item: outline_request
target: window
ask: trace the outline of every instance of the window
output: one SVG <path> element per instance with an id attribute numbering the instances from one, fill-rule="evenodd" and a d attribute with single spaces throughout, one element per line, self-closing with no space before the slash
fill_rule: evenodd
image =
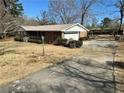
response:
<path id="1" fill-rule="evenodd" d="M 78 32 L 64 32 L 64 34 L 78 34 Z"/>

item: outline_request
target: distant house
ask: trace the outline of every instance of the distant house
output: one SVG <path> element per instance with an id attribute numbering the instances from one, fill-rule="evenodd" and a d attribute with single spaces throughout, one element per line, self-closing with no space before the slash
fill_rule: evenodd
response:
<path id="1" fill-rule="evenodd" d="M 44 36 L 46 42 L 51 43 L 55 42 L 58 38 L 64 38 L 68 39 L 79 40 L 79 38 L 83 37 L 87 37 L 87 33 L 89 30 L 83 26 L 77 23 L 78 24 L 69 24 L 55 25 L 51 25 L 35 26 L 21 26 L 21 27 L 18 32 L 18 35 L 21 35 L 23 37 L 29 37 L 29 39 L 41 39 L 42 36 Z"/>

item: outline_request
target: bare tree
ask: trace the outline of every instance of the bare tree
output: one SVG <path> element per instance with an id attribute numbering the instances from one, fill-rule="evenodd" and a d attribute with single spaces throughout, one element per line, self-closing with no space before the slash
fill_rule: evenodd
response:
<path id="1" fill-rule="evenodd" d="M 6 9 L 7 5 L 5 1 L 6 0 L 1 0 L 0 3 L 0 11 L 1 9 L 0 16 L 0 20 L 5 16 L 7 12 Z"/>
<path id="2" fill-rule="evenodd" d="M 36 17 L 40 25 L 45 25 L 49 24 L 49 21 L 47 20 L 49 20 L 47 11 L 41 11 L 40 14 L 41 15 Z"/>
<path id="3" fill-rule="evenodd" d="M 55 20 L 50 16 L 52 15 L 49 15 L 48 11 L 41 11 L 39 16 L 36 17 L 37 20 L 40 25 L 49 25 L 56 24 Z"/>
<path id="4" fill-rule="evenodd" d="M 79 13 L 76 9 L 77 9 L 76 0 L 49 0 L 49 10 L 50 14 L 56 21 L 57 22 L 66 24 L 70 23 L 74 23 L 78 17 Z"/>
<path id="5" fill-rule="evenodd" d="M 79 22 L 81 19 L 81 24 L 83 25 L 86 18 L 90 17 L 92 16 L 90 16 L 92 12 L 91 11 L 92 6 L 98 2 L 100 0 L 49 0 L 49 11 L 52 17 L 53 16 L 54 16 L 56 20 L 60 22 L 60 23 L 64 23 L 65 24 Z"/>
<path id="6" fill-rule="evenodd" d="M 16 19 L 21 15 L 23 10 L 22 5 L 18 0 L 0 0 L 0 32 L 2 32 L 2 36 L 1 34 L 0 37 L 6 37 L 6 34 L 12 31 L 16 31 L 14 30 L 18 27 L 17 23 L 17 20 Z"/>
<path id="7" fill-rule="evenodd" d="M 119 10 L 120 16 L 120 21 L 119 32 L 121 30 L 123 21 L 124 15 L 124 0 L 116 0 L 116 3 L 113 5 Z"/>
<path id="8" fill-rule="evenodd" d="M 93 5 L 98 1 L 96 0 L 80 0 L 81 14 L 81 23 L 83 26 L 84 22 L 84 21 L 87 15 L 89 14 L 90 10 L 90 9 L 92 6 Z"/>
<path id="9" fill-rule="evenodd" d="M 26 16 L 22 16 L 24 17 L 20 17 L 17 19 L 20 24 L 23 25 L 35 26 L 39 25 L 39 22 L 34 18 L 30 18 Z"/>
<path id="10" fill-rule="evenodd" d="M 98 23 L 98 19 L 94 17 L 93 19 L 92 17 L 92 22 L 91 27 L 94 27 L 92 28 L 97 27 Z"/>

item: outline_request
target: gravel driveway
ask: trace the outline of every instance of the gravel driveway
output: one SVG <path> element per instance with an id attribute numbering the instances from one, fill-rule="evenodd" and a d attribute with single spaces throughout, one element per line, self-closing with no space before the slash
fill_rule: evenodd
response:
<path id="1" fill-rule="evenodd" d="M 2 86 L 0 89 L 0 93 L 114 93 L 114 86 L 112 72 L 111 68 L 110 68 L 105 64 L 99 63 L 94 60 L 85 59 L 80 57 L 79 58 L 69 59 L 71 60 L 66 60 L 53 66 L 38 72 L 27 77 L 22 80 L 18 81 L 16 81 L 6 86 Z"/>

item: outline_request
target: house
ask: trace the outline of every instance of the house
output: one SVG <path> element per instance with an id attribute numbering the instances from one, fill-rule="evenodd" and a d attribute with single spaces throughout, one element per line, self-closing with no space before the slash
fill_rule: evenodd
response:
<path id="1" fill-rule="evenodd" d="M 29 37 L 29 39 L 41 39 L 42 36 L 44 36 L 45 42 L 51 43 L 55 42 L 58 38 L 64 38 L 68 39 L 79 40 L 79 38 L 86 37 L 87 37 L 87 33 L 89 30 L 80 24 L 78 23 L 76 24 L 69 24 L 55 25 L 51 25 L 35 26 L 21 26 L 21 27 L 18 32 L 18 35 L 20 35 L 24 38 L 25 37 Z"/>

